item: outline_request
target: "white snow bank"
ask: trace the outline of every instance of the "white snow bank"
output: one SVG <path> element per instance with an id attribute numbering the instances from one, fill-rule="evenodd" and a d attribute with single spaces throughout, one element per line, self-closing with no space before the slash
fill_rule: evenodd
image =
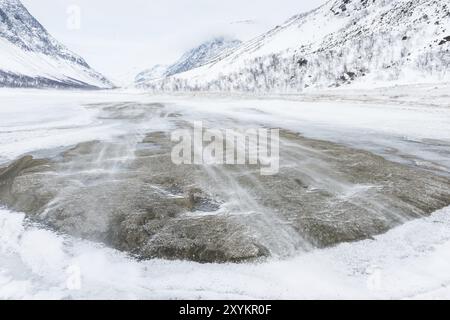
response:
<path id="1" fill-rule="evenodd" d="M 287 260 L 271 260 L 261 263 L 236 265 L 200 264 L 189 262 L 155 260 L 143 262 L 136 261 L 119 252 L 95 244 L 66 237 L 27 223 L 23 214 L 0 210 L 0 299 L 29 298 L 58 299 L 69 298 L 146 299 L 177 298 L 232 299 L 353 299 L 381 298 L 385 299 L 436 298 L 450 298 L 450 209 L 446 208 L 425 219 L 410 222 L 372 240 L 340 245 L 334 248 L 316 251 Z M 80 273 L 81 287 L 73 287 L 74 279 Z"/>

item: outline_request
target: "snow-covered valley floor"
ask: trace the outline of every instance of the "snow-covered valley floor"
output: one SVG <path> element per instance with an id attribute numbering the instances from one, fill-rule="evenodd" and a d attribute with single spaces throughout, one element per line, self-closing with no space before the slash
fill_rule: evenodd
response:
<path id="1" fill-rule="evenodd" d="M 96 243 L 61 234 L 28 220 L 24 214 L 0 208 L 0 299 L 99 299 L 334 299 L 411 299 L 420 298 L 433 299 L 450 298 L 450 206 L 437 211 L 429 217 L 410 221 L 370 240 L 340 244 L 334 247 L 251 263 L 233 264 L 201 264 L 193 262 L 160 260 L 138 261 L 123 253 Z M 448 177 L 450 168 L 450 85 L 426 85 L 372 90 L 338 91 L 314 93 L 303 96 L 279 96 L 263 97 L 206 95 L 188 96 L 158 96 L 137 92 L 112 91 L 82 92 L 0 90 L 0 168 L 22 155 L 46 156 L 59 148 L 66 148 L 81 142 L 95 140 L 108 141 L 134 130 L 139 132 L 145 128 L 133 127 L 129 124 L 100 120 L 95 104 L 124 102 L 161 103 L 173 113 L 182 112 L 185 121 L 202 120 L 219 126 L 224 119 L 237 119 L 260 126 L 278 127 L 300 133 L 306 137 L 334 142 L 375 153 L 395 162 Z M 167 123 L 152 120 L 144 124 L 147 130 L 171 130 Z"/>

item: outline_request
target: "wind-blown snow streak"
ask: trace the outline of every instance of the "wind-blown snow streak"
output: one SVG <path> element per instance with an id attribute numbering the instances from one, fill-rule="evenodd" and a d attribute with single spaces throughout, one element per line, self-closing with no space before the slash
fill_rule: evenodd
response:
<path id="1" fill-rule="evenodd" d="M 242 44 L 230 52 L 226 52 L 205 66 L 158 81 L 147 83 L 147 89 L 170 91 L 208 91 L 297 92 L 316 87 L 335 87 L 354 83 L 367 86 L 384 82 L 408 83 L 446 81 L 450 81 L 450 6 L 446 1 L 436 0 L 386 0 L 378 1 L 362 0 L 332 0 L 313 11 L 293 17 L 284 24 L 253 40 Z"/>

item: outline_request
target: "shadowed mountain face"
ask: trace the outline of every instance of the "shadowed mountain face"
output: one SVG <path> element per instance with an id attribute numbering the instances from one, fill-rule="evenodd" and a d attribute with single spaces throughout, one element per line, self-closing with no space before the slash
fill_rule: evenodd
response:
<path id="1" fill-rule="evenodd" d="M 285 23 L 253 40 L 244 43 L 232 50 L 225 53 L 210 63 L 199 68 L 148 84 L 149 89 L 172 91 L 200 91 L 299 92 L 309 88 L 322 88 L 343 86 L 355 83 L 366 85 L 381 83 L 398 82 L 402 83 L 450 81 L 450 31 L 450 6 L 447 1 L 437 0 L 331 0 L 322 6 L 308 13 L 295 16 Z"/>
<path id="2" fill-rule="evenodd" d="M 0 0 L 0 87 L 65 87 L 88 88 L 109 88 L 113 86 L 105 77 L 95 71 L 79 56 L 70 51 L 51 36 L 45 29 L 27 10 L 19 0 Z"/>

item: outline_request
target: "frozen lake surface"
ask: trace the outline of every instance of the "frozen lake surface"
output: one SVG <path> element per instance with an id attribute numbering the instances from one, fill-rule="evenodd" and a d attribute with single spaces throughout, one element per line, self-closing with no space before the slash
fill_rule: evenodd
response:
<path id="1" fill-rule="evenodd" d="M 450 298 L 450 208 L 442 208 L 430 216 L 408 222 L 370 240 L 339 244 L 331 248 L 291 253 L 287 256 L 271 257 L 256 262 L 212 264 L 157 259 L 140 261 L 100 244 L 59 233 L 27 219 L 24 214 L 0 209 L 0 298 L 33 298 L 56 299 L 72 298 L 155 299 L 165 298 L 248 299 L 406 298 Z M 149 132 L 171 131 L 173 123 L 153 118 L 141 122 L 112 120 L 103 116 L 97 105 L 138 104 L 162 103 L 166 113 L 181 114 L 184 121 L 202 120 L 210 126 L 233 125 L 239 118 L 238 126 L 275 127 L 298 133 L 309 139 L 318 139 L 368 151 L 405 166 L 448 178 L 450 169 L 450 98 L 447 94 L 449 87 L 437 86 L 381 89 L 369 92 L 337 91 L 290 97 L 285 96 L 258 98 L 246 96 L 156 96 L 135 92 L 80 92 L 0 90 L 0 164 L 7 164 L 26 153 L 38 157 L 50 157 L 79 143 L 93 140 L 115 143 L 122 137 L 134 136 L 140 139 Z M 120 167 L 121 158 L 133 157 L 137 142 L 132 142 L 115 155 L 114 170 Z M 73 281 L 79 274 L 81 282 Z"/>

